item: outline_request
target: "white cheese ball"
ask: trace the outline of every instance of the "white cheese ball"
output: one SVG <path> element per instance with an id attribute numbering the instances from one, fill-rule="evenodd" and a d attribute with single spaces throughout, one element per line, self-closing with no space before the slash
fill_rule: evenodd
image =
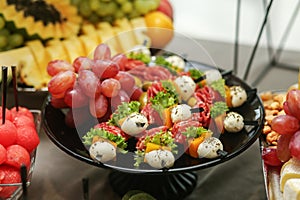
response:
<path id="1" fill-rule="evenodd" d="M 180 76 L 175 79 L 174 82 L 176 84 L 178 92 L 183 100 L 187 101 L 194 93 L 196 86 L 196 85 L 192 78 L 184 75 L 185 76 Z"/>
<path id="2" fill-rule="evenodd" d="M 102 162 L 106 162 L 112 160 L 116 157 L 116 150 L 115 146 L 108 142 L 104 141 L 97 141 L 90 146 L 89 151 L 91 158 L 97 161 Z"/>
<path id="3" fill-rule="evenodd" d="M 230 89 L 231 102 L 233 107 L 238 107 L 242 105 L 247 99 L 247 94 L 245 90 L 245 89 L 240 86 L 231 86 Z"/>
<path id="4" fill-rule="evenodd" d="M 236 112 L 230 112 L 228 113 L 227 113 L 224 119 L 224 127 L 226 131 L 236 133 L 234 132 L 238 132 L 242 130 L 244 126 L 244 120 L 243 116 Z"/>
<path id="5" fill-rule="evenodd" d="M 171 114 L 171 118 L 173 123 L 180 122 L 178 121 L 183 121 L 188 119 L 191 118 L 192 114 L 191 111 L 191 107 L 189 105 L 185 104 L 181 104 L 179 105 L 178 105 L 173 108 L 172 107 Z"/>
<path id="6" fill-rule="evenodd" d="M 152 167 L 158 169 L 165 168 L 169 168 L 173 166 L 175 161 L 175 158 L 172 152 L 168 150 L 164 150 L 158 149 L 160 150 L 154 150 L 149 152 L 145 154 L 145 161 Z"/>
<path id="7" fill-rule="evenodd" d="M 222 77 L 221 73 L 217 70 L 216 69 L 214 70 L 209 70 L 205 71 L 206 80 L 207 84 L 210 84 L 217 80 L 222 79 Z"/>
<path id="8" fill-rule="evenodd" d="M 138 134 L 144 131 L 148 126 L 149 125 L 148 122 L 147 118 L 142 114 L 138 113 L 132 113 L 125 119 L 121 125 L 121 129 L 127 134 L 132 136 L 136 136 Z"/>
<path id="9" fill-rule="evenodd" d="M 221 141 L 218 138 L 214 137 L 208 137 L 210 138 L 206 138 L 198 147 L 197 151 L 199 158 L 208 158 L 210 159 L 215 158 L 219 156 L 217 152 L 219 150 L 223 150 L 223 145 Z"/>
<path id="10" fill-rule="evenodd" d="M 165 60 L 170 63 L 173 65 L 171 66 L 175 66 L 182 70 L 185 68 L 185 62 L 181 57 L 174 55 L 167 57 Z"/>

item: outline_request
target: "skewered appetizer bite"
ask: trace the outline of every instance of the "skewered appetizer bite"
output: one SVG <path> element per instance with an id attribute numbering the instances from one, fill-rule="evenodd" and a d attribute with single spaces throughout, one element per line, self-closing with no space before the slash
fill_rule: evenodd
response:
<path id="1" fill-rule="evenodd" d="M 88 132 L 87 133 L 83 138 L 83 142 L 84 144 L 89 146 L 89 151 L 91 158 L 98 162 L 107 162 L 112 160 L 116 160 L 117 152 L 126 153 L 127 141 L 128 137 L 125 133 L 121 132 L 123 131 L 117 127 L 116 127 L 105 122 L 98 124 Z"/>
<path id="2" fill-rule="evenodd" d="M 142 162 L 149 164 L 152 167 L 157 169 L 168 168 L 173 167 L 175 160 L 174 154 L 177 154 L 177 145 L 175 144 L 173 136 L 166 126 L 163 126 L 146 131 L 144 135 L 138 139 L 136 146 L 137 152 L 136 150 L 135 162 L 134 166 L 139 167 Z"/>

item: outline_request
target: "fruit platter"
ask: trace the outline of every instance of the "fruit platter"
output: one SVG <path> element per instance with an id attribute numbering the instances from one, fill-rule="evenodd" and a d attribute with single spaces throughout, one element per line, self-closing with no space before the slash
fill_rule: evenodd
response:
<path id="1" fill-rule="evenodd" d="M 287 89 L 287 90 L 262 92 L 260 95 L 263 101 L 266 112 L 265 120 L 265 124 L 263 129 L 263 133 L 260 138 L 264 175 L 267 195 L 269 200 L 291 199 L 299 199 L 299 180 L 300 175 L 299 142 L 299 92 L 298 85 L 296 84 Z"/>
<path id="2" fill-rule="evenodd" d="M 239 155 L 254 143 L 259 136 L 263 127 L 264 113 L 262 102 L 256 93 L 256 89 L 251 87 L 228 71 L 194 61 L 189 61 L 174 53 L 162 50 L 152 49 L 142 46 L 125 53 L 111 56 L 110 47 L 103 43 L 97 46 L 92 57 L 79 57 L 71 63 L 60 60 L 50 61 L 46 69 L 51 77 L 48 86 L 49 95 L 46 100 L 43 111 L 44 129 L 49 138 L 61 149 L 71 156 L 86 163 L 103 168 L 113 169 L 110 178 L 110 183 L 119 195 L 123 195 L 131 189 L 143 189 L 155 196 L 164 195 L 165 199 L 181 199 L 191 192 L 195 186 L 197 178 L 194 171 L 214 166 L 227 161 Z M 160 179 L 155 187 L 147 187 L 155 180 Z M 129 183 L 132 179 L 137 180 Z"/>

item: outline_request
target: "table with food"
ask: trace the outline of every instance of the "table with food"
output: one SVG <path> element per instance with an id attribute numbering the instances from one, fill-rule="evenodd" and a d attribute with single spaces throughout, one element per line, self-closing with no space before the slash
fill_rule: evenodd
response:
<path id="1" fill-rule="evenodd" d="M 174 10 L 169 0 L 86 0 L 60 0 L 20 1 L 0 0 L 0 40 L 1 86 L 0 165 L 0 199 L 110 199 L 114 200 L 159 199 L 241 199 L 300 200 L 300 109 L 299 105 L 300 91 L 298 83 L 284 87 L 274 85 L 261 91 L 235 75 L 229 67 L 220 67 L 213 61 L 225 55 L 209 54 L 199 41 L 176 32 L 174 25 Z M 300 79 L 296 75 L 293 84 Z"/>

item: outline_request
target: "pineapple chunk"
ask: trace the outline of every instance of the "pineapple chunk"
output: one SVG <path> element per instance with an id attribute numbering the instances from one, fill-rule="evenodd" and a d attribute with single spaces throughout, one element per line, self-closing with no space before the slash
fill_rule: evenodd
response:
<path id="1" fill-rule="evenodd" d="M 133 28 L 137 42 L 138 42 L 138 44 L 147 46 L 148 47 L 152 46 L 151 45 L 151 40 L 149 36 L 147 34 L 147 26 L 143 17 L 140 17 L 132 19 L 131 18 L 130 22 Z"/>
<path id="2" fill-rule="evenodd" d="M 122 48 L 123 52 L 126 52 L 132 50 L 138 43 L 135 37 L 132 27 L 127 18 L 122 18 L 124 19 L 119 19 L 115 21 L 115 24 L 118 29 L 115 28 L 116 32 L 120 45 Z"/>
<path id="3" fill-rule="evenodd" d="M 57 39 L 53 39 L 48 41 L 45 48 L 47 52 L 50 56 L 50 60 L 57 60 L 57 59 L 61 60 L 65 60 L 69 62 L 70 62 L 70 58 L 68 56 L 67 52 L 65 50 L 61 41 Z"/>
<path id="4" fill-rule="evenodd" d="M 82 43 L 77 37 L 73 37 L 62 41 L 62 43 L 70 59 L 71 64 L 76 58 L 80 56 L 84 56 L 85 54 L 84 48 Z"/>
<path id="5" fill-rule="evenodd" d="M 85 53 L 84 56 L 88 56 L 92 54 L 92 53 L 99 43 L 97 39 L 96 41 L 93 37 L 90 37 L 90 35 L 82 35 L 80 36 L 79 37 L 79 41 L 80 39 L 82 43 L 84 48 Z"/>
<path id="6" fill-rule="evenodd" d="M 40 73 L 40 78 L 43 79 L 44 84 L 49 82 L 51 78 L 48 74 L 47 71 L 47 67 L 48 63 L 50 60 L 51 59 L 49 54 L 46 51 L 43 45 L 40 40 L 34 40 L 26 43 L 26 46 L 28 46 L 38 66 Z"/>
<path id="7" fill-rule="evenodd" d="M 32 86 L 37 89 L 40 89 L 46 86 L 43 78 L 41 78 L 41 73 L 38 65 L 29 47 L 24 47 L 20 48 L 14 49 L 7 51 L 1 52 L 0 55 L 1 64 L 4 66 L 15 66 L 17 67 L 17 71 L 20 75 L 21 82 L 29 86 Z"/>

